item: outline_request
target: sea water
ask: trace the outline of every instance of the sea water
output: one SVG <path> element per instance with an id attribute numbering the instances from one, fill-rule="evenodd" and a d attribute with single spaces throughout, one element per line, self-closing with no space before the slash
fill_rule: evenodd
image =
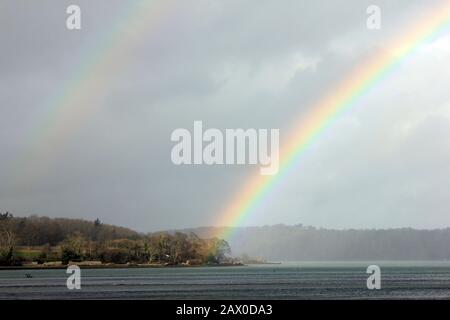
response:
<path id="1" fill-rule="evenodd" d="M 450 262 L 285 262 L 287 263 L 228 267 L 188 267 L 150 268 L 81 269 L 81 290 L 68 290 L 66 284 L 68 275 L 64 269 L 56 270 L 0 270 L 0 299 L 178 299 L 450 299 Z M 376 264 L 381 267 L 381 290 L 367 290 L 366 280 L 370 275 L 366 273 L 367 265 Z"/>

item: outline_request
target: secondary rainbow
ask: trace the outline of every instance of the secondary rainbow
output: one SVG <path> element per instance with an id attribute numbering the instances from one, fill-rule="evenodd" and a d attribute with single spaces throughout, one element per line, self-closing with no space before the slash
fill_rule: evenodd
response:
<path id="1" fill-rule="evenodd" d="M 311 108 L 311 112 L 306 116 L 302 116 L 293 128 L 292 133 L 282 147 L 280 154 L 280 168 L 278 174 L 271 176 L 264 176 L 257 174 L 248 181 L 232 200 L 231 203 L 215 222 L 218 227 L 217 237 L 226 239 L 230 237 L 234 226 L 239 226 L 243 221 L 268 194 L 298 162 L 299 158 L 307 149 L 339 115 L 355 106 L 359 99 L 392 72 L 399 63 L 412 54 L 423 44 L 434 39 L 450 25 L 450 1 L 446 1 L 433 9 L 419 22 L 414 21 L 406 33 L 390 42 L 384 51 L 375 55 L 356 68 L 336 87 L 330 93 Z"/>
<path id="2" fill-rule="evenodd" d="M 127 54 L 136 50 L 137 46 L 152 32 L 156 31 L 156 27 L 161 20 L 178 11 L 171 0 L 133 0 L 123 5 L 115 20 L 110 24 L 103 26 L 104 32 L 96 34 L 95 43 L 84 50 L 84 54 L 79 61 L 74 62 L 74 71 L 72 75 L 63 81 L 61 86 L 55 89 L 55 93 L 40 106 L 40 112 L 25 139 L 26 147 L 17 162 L 18 171 L 11 172 L 10 183 L 19 188 L 26 187 L 36 182 L 50 170 L 53 163 L 57 161 L 57 155 L 63 152 L 63 146 L 82 126 L 87 121 L 94 115 L 100 111 L 105 104 L 105 100 L 113 90 L 111 88 L 114 80 L 118 78 L 127 64 Z M 78 31 L 69 31 L 89 34 L 88 26 L 83 23 L 83 7 L 82 9 L 82 29 Z"/>

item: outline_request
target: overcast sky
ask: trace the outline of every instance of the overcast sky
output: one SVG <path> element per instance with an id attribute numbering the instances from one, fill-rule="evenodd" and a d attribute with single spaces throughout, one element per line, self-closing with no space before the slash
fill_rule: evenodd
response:
<path id="1" fill-rule="evenodd" d="M 259 170 L 254 166 L 175 166 L 170 159 L 172 130 L 179 128 L 192 129 L 194 120 L 201 120 L 206 128 L 279 128 L 281 145 L 296 116 L 307 113 L 315 102 L 328 93 L 355 67 L 384 46 L 391 36 L 407 31 L 427 8 L 440 1 L 365 1 L 239 0 L 156 1 L 133 12 L 133 1 L 92 0 L 48 1 L 0 0 L 0 209 L 21 216 L 33 214 L 60 217 L 95 219 L 144 231 L 213 225 L 244 183 Z M 450 227 L 450 35 L 448 31 L 423 45 L 385 80 L 359 101 L 357 107 L 339 117 L 303 156 L 287 177 L 260 204 L 245 221 L 245 225 L 284 224 L 303 224 L 333 228 L 377 228 L 400 227 L 432 228 Z M 82 29 L 75 31 L 66 30 L 66 6 L 77 3 L 82 9 Z M 381 7 L 382 30 L 368 30 L 366 9 L 371 3 Z M 78 105 L 59 99 L 68 91 L 74 97 L 85 96 L 89 90 L 80 85 L 89 78 L 100 88 Z M 95 66 L 109 57 L 115 58 L 106 70 Z M 69 116 L 59 118 L 54 110 L 64 109 Z M 78 107 L 93 111 L 80 113 Z"/>

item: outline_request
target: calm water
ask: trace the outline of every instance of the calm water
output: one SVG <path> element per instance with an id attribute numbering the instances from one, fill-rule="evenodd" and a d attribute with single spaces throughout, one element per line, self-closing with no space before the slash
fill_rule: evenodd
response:
<path id="1" fill-rule="evenodd" d="M 155 269 L 82 269 L 82 289 L 70 291 L 66 288 L 67 275 L 64 270 L 0 270 L 0 299 L 136 299 L 296 299 L 372 299 L 376 298 L 391 299 L 450 299 L 450 262 L 409 262 L 405 263 L 379 262 L 382 274 L 382 290 L 366 290 L 366 268 L 370 263 L 284 263 L 280 265 L 268 265 L 237 267 L 165 268 Z M 25 273 L 31 274 L 33 278 L 26 278 Z"/>

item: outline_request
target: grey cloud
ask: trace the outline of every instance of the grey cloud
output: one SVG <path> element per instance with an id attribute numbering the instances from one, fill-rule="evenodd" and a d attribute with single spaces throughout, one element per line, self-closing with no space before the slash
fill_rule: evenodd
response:
<path id="1" fill-rule="evenodd" d="M 372 1 L 193 1 L 177 3 L 161 16 L 157 26 L 142 35 L 125 56 L 119 56 L 120 71 L 111 72 L 104 104 L 97 113 L 92 113 L 73 134 L 53 151 L 54 161 L 39 178 L 19 187 L 7 179 L 24 164 L 31 170 L 40 158 L 22 159 L 30 146 L 30 133 L 35 147 L 45 146 L 39 135 L 49 103 L 108 34 L 123 14 L 123 1 L 78 1 L 83 11 L 83 30 L 69 33 L 64 26 L 65 8 L 71 1 L 38 1 L 18 1 L 2 3 L 0 69 L 0 149 L 2 153 L 0 172 L 0 209 L 22 214 L 94 218 L 131 227 L 143 231 L 214 224 L 223 209 L 249 177 L 257 171 L 255 167 L 211 166 L 175 166 L 170 162 L 171 131 L 182 126 L 191 129 L 194 120 L 203 120 L 206 126 L 220 129 L 241 127 L 280 128 L 282 140 L 297 117 L 307 114 L 313 104 L 344 78 L 349 71 L 383 46 L 388 38 L 406 23 L 411 23 L 427 6 L 421 1 L 379 1 L 383 16 L 383 29 L 374 33 L 365 28 L 366 8 Z M 248 219 L 247 224 L 283 223 L 301 223 L 334 227 L 382 227 L 401 226 L 432 227 L 449 225 L 444 213 L 450 198 L 444 186 L 450 175 L 448 147 L 449 119 L 447 115 L 449 69 L 432 64 L 438 53 L 444 62 L 450 52 L 437 48 L 431 56 L 422 55 L 403 67 L 364 99 L 356 111 L 339 118 L 303 156 L 299 164 Z M 441 72 L 439 85 L 429 85 L 437 72 Z M 136 31 L 130 28 L 125 35 L 132 37 Z"/>

